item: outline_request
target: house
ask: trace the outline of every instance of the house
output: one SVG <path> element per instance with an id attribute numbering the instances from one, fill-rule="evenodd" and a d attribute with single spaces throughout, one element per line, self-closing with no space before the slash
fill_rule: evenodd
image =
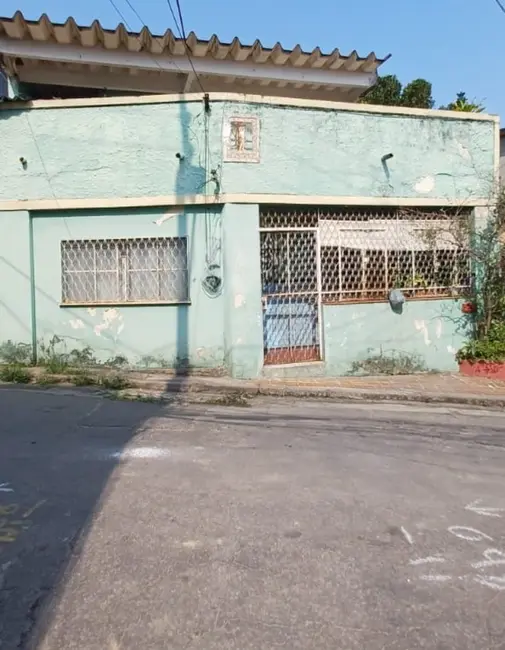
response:
<path id="1" fill-rule="evenodd" d="M 46 16 L 31 23 L 20 15 L 0 20 L 0 50 L 11 99 L 0 104 L 0 227 L 0 350 L 22 344 L 42 355 L 49 344 L 108 363 L 124 361 L 135 367 L 189 366 L 227 372 L 236 377 L 328 375 L 365 371 L 370 360 L 400 358 L 420 369 L 449 370 L 455 367 L 454 353 L 469 333 L 458 297 L 471 280 L 466 250 L 444 235 L 458 219 L 486 220 L 490 178 L 497 176 L 499 125 L 496 116 L 356 104 L 358 96 L 374 82 L 381 59 L 329 53 L 243 45 L 236 39 L 230 44 L 188 36 L 186 45 L 169 32 L 158 38 L 147 32 L 106 31 L 95 21 L 91 27 L 52 24 Z M 392 288 L 401 289 L 407 301 L 397 309 L 387 299 Z"/>

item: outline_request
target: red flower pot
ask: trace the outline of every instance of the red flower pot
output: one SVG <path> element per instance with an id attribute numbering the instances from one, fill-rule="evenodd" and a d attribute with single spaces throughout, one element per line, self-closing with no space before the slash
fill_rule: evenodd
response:
<path id="1" fill-rule="evenodd" d="M 459 362 L 459 370 L 462 375 L 473 377 L 485 377 L 490 379 L 501 380 L 505 381 L 505 363 L 497 362 L 478 361 L 474 362 L 466 361 L 467 360 Z"/>

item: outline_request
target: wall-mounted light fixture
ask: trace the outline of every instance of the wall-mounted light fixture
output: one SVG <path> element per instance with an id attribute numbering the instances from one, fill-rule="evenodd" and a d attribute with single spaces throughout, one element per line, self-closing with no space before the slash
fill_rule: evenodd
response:
<path id="1" fill-rule="evenodd" d="M 185 156 L 179 152 L 178 152 L 175 154 L 177 159 L 181 162 L 185 159 Z"/>
<path id="2" fill-rule="evenodd" d="M 393 153 L 390 153 L 383 155 L 381 159 L 383 163 L 384 163 L 393 158 L 394 157 Z"/>

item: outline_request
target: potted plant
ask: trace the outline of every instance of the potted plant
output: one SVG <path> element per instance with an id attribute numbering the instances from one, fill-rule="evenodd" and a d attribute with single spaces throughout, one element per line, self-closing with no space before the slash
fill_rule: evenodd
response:
<path id="1" fill-rule="evenodd" d="M 471 236 L 470 256 L 473 272 L 473 280 L 461 309 L 472 329 L 472 336 L 456 354 L 460 372 L 468 376 L 483 376 L 491 378 L 505 380 L 505 259 L 503 247 L 505 228 L 505 189 L 501 189 L 497 194 L 485 222 L 480 229 L 475 229 Z"/>
<path id="2" fill-rule="evenodd" d="M 495 322 L 491 327 L 485 336 L 468 341 L 457 353 L 456 358 L 459 364 L 459 368 L 461 373 L 468 376 L 477 376 L 505 380 L 505 322 Z"/>
<path id="3" fill-rule="evenodd" d="M 413 280 L 413 286 L 415 290 L 414 296 L 424 296 L 428 294 L 428 283 L 422 274 L 415 274 Z"/>

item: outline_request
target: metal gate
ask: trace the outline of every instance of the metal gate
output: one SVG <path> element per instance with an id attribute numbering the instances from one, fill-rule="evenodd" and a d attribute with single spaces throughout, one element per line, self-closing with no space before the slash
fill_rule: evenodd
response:
<path id="1" fill-rule="evenodd" d="M 320 360 L 320 317 L 321 293 L 318 227 L 260 227 L 261 275 L 262 289 L 264 352 L 264 364 L 285 364 Z"/>

